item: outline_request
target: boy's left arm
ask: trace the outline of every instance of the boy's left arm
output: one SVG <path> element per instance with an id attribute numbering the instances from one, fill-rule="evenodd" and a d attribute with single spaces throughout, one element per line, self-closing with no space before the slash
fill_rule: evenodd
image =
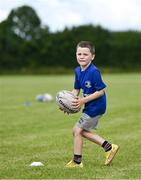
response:
<path id="1" fill-rule="evenodd" d="M 98 98 L 104 95 L 105 91 L 103 88 L 102 90 L 94 92 L 94 93 L 89 95 L 85 97 L 80 98 L 80 97 L 77 99 L 73 101 L 73 105 L 77 108 L 80 107 L 86 103 L 90 101 Z"/>
<path id="2" fill-rule="evenodd" d="M 78 96 L 80 92 L 80 89 L 73 89 L 72 92 L 74 95 Z"/>

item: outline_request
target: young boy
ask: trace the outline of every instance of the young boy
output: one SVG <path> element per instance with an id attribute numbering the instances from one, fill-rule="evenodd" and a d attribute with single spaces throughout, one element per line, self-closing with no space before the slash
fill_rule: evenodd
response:
<path id="1" fill-rule="evenodd" d="M 106 110 L 106 99 L 105 90 L 106 86 L 104 82 L 102 80 L 101 75 L 97 67 L 92 64 L 93 59 L 94 61 L 95 55 L 95 48 L 91 42 L 87 41 L 82 41 L 77 44 L 76 51 L 76 55 L 77 61 L 79 65 L 75 70 L 75 77 L 74 88 L 72 91 L 75 95 L 79 95 L 81 88 L 83 91 L 83 96 L 82 98 L 78 97 L 78 99 L 74 100 L 73 104 L 76 108 L 80 107 L 84 105 L 83 113 L 82 115 L 76 124 L 73 129 L 74 143 L 74 154 L 73 158 L 70 162 L 66 164 L 66 167 L 71 168 L 79 167 L 82 168 L 83 166 L 82 159 L 82 155 L 83 137 L 97 144 L 102 147 L 105 151 L 106 160 L 105 161 L 105 165 L 109 165 L 111 163 L 119 148 L 119 146 L 114 144 L 112 144 L 107 141 L 106 140 L 95 133 L 92 133 L 91 130 L 97 128 L 98 122 L 99 120 L 105 112 Z"/>

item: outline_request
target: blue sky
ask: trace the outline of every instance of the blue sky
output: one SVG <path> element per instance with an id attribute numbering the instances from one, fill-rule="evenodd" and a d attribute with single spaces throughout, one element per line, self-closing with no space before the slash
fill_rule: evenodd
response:
<path id="1" fill-rule="evenodd" d="M 16 8 L 23 5 L 28 5 L 34 8 L 41 20 L 43 25 L 48 25 L 51 31 L 54 32 L 58 30 L 62 30 L 66 27 L 78 26 L 84 24 L 89 24 L 100 25 L 103 27 L 113 31 L 117 31 L 136 30 L 141 31 L 141 0 L 0 0 L 0 22 L 5 19 L 6 19 L 8 14 L 10 13 L 11 9 Z"/>

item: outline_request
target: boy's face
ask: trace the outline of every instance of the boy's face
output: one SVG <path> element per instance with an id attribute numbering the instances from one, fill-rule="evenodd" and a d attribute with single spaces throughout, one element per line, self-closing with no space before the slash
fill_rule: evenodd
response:
<path id="1" fill-rule="evenodd" d="M 78 47 L 76 52 L 76 56 L 78 64 L 83 68 L 87 67 L 88 64 L 94 59 L 94 55 L 91 53 L 89 48 L 85 47 L 81 48 L 83 47 Z"/>

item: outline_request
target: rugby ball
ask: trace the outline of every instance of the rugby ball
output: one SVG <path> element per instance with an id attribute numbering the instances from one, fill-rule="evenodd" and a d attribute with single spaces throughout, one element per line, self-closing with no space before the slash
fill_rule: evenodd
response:
<path id="1" fill-rule="evenodd" d="M 59 107 L 65 112 L 69 113 L 73 114 L 71 113 L 76 113 L 80 111 L 80 107 L 79 109 L 74 108 L 74 106 L 72 106 L 72 101 L 78 97 L 71 92 L 66 90 L 61 90 L 63 91 L 59 91 L 56 96 L 56 101 Z"/>

